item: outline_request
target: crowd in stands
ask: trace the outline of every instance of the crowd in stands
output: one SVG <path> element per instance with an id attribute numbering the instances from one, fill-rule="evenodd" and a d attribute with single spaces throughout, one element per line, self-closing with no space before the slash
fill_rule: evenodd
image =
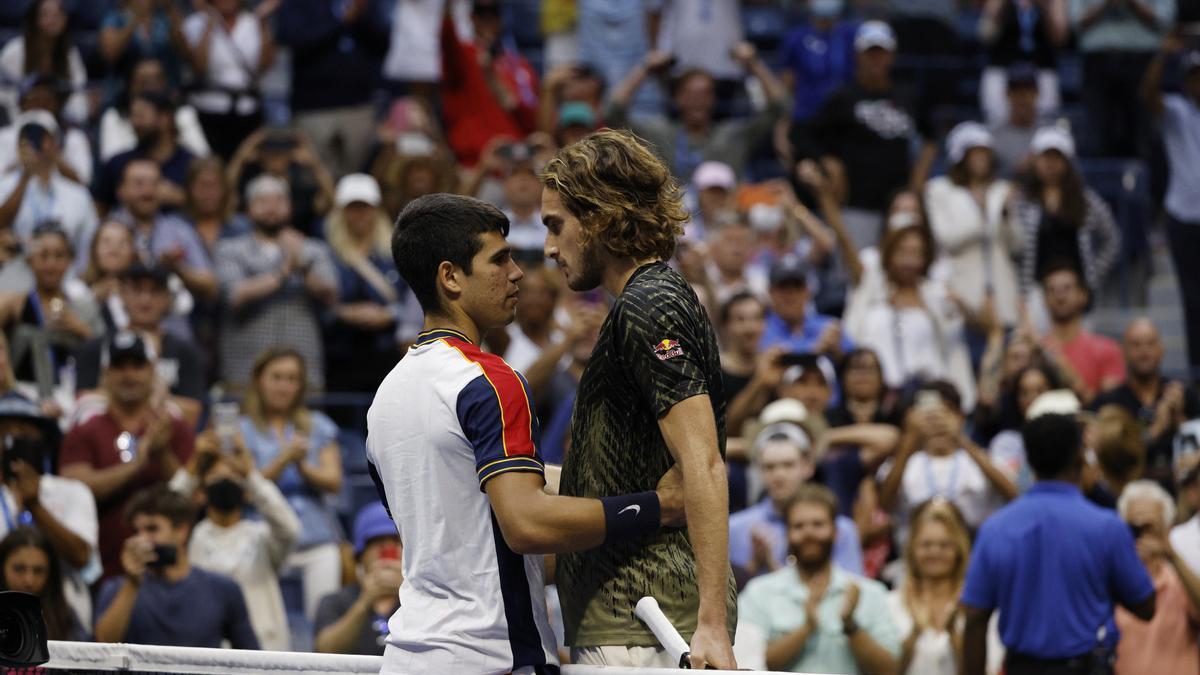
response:
<path id="1" fill-rule="evenodd" d="M 740 665 L 798 672 L 1017 673 L 1098 652 L 1119 673 L 1200 673 L 1200 125 L 1200 3 L 1184 0 L 8 0 L 0 9 L 0 587 L 40 595 L 51 639 L 380 654 L 399 595 L 403 547 L 368 478 L 362 437 L 371 394 L 421 330 L 422 312 L 392 263 L 391 222 L 411 199 L 438 191 L 473 195 L 503 209 L 524 275 L 515 323 L 484 341 L 526 377 L 540 422 L 542 458 L 560 464 L 569 455 L 574 394 L 612 300 L 601 291 L 572 293 L 543 253 L 539 170 L 557 149 L 604 127 L 632 129 L 670 166 L 692 215 L 671 262 L 691 284 L 720 335 L 727 416 L 731 561 L 740 592 Z M 1178 299 L 1167 314 L 1146 312 L 1148 269 L 1174 267 Z"/>

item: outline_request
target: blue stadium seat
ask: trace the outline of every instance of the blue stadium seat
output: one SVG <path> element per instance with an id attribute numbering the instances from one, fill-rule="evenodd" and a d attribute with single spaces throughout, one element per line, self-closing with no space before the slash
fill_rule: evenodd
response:
<path id="1" fill-rule="evenodd" d="M 352 474 L 344 476 L 342 490 L 338 500 L 338 511 L 347 532 L 352 531 L 352 525 L 354 517 L 360 509 L 368 504 L 379 501 L 379 496 L 374 483 L 368 474 Z"/>
<path id="2" fill-rule="evenodd" d="M 368 461 L 366 455 L 365 440 L 362 434 L 355 430 L 349 429 L 339 429 L 337 439 L 341 452 L 343 469 L 346 475 L 356 474 L 360 475 L 367 474 Z"/>

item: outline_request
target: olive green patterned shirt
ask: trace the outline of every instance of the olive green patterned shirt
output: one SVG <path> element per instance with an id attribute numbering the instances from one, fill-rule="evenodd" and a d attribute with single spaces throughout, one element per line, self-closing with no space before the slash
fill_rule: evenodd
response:
<path id="1" fill-rule="evenodd" d="M 712 401 L 722 457 L 725 449 L 725 406 L 717 340 L 707 314 L 689 284 L 665 263 L 655 262 L 637 269 L 612 307 L 580 382 L 573 414 L 571 445 L 564 463 L 560 489 L 562 495 L 595 498 L 649 491 L 674 463 L 657 423 L 677 402 L 706 393 Z M 563 611 L 567 644 L 576 647 L 609 645 L 658 646 L 655 636 L 633 615 L 636 602 L 644 596 L 654 596 L 669 619 L 689 643 L 695 629 L 699 601 L 695 557 L 685 529 L 661 529 L 656 534 L 557 557 L 556 577 Z M 731 639 L 736 621 L 736 593 L 731 572 L 728 576 L 727 610 Z"/>

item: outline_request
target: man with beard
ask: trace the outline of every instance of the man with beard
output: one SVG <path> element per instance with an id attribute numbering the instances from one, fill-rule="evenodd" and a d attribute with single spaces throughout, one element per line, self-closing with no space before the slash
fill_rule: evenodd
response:
<path id="1" fill-rule="evenodd" d="M 557 581 L 562 602 L 566 640 L 576 664 L 646 667 L 677 667 L 632 610 L 642 596 L 655 596 L 669 619 L 690 642 L 692 667 L 736 668 L 730 641 L 736 621 L 735 590 L 728 558 L 728 497 L 725 465 L 724 394 L 717 342 L 706 312 L 686 280 L 667 265 L 687 217 L 670 170 L 630 133 L 604 130 L 560 151 L 543 171 L 542 219 L 548 229 L 544 254 L 556 262 L 572 291 L 591 291 L 601 286 L 615 299 L 578 387 L 570 449 L 562 474 L 561 495 L 601 498 L 653 489 L 655 480 L 676 463 L 682 471 L 688 530 L 661 530 L 633 540 L 607 543 L 584 554 L 572 553 L 557 557 Z"/>
<path id="2" fill-rule="evenodd" d="M 739 608 L 743 621 L 752 628 L 744 638 L 778 636 L 766 643 L 765 661 L 767 669 L 793 672 L 864 673 L 895 672 L 901 639 L 887 609 L 885 588 L 879 582 L 849 573 L 832 563 L 837 505 L 835 495 L 822 485 L 803 485 L 785 509 L 789 553 L 796 563 L 750 581 L 742 594 Z"/>
<path id="3" fill-rule="evenodd" d="M 136 254 L 145 264 L 156 264 L 179 276 L 187 290 L 199 299 L 208 300 L 216 296 L 217 284 L 205 246 L 194 228 L 177 216 L 162 212 L 162 197 L 164 181 L 160 168 L 153 160 L 146 158 L 131 158 L 123 167 L 118 193 L 121 207 L 108 218 L 132 228 Z"/>
<path id="4" fill-rule="evenodd" d="M 132 531 L 125 517 L 126 506 L 135 492 L 167 481 L 191 457 L 195 437 L 186 422 L 171 416 L 152 401 L 155 379 L 155 358 L 153 352 L 135 333 L 124 331 L 111 336 L 102 353 L 102 386 L 109 401 L 107 410 L 70 430 L 63 441 L 59 459 L 61 476 L 81 481 L 90 488 L 96 500 L 99 518 L 99 550 L 105 578 L 122 573 L 121 549 Z"/>
<path id="5" fill-rule="evenodd" d="M 1089 292 L 1080 269 L 1070 263 L 1059 263 L 1051 266 L 1042 277 L 1041 282 L 1050 319 L 1050 329 L 1042 340 L 1042 346 L 1079 385 L 1074 387 L 1085 402 L 1089 402 L 1098 394 L 1116 388 L 1125 378 L 1125 370 L 1120 348 L 1114 340 L 1088 331 L 1084 328 L 1083 320 L 1090 301 Z"/>
<path id="6" fill-rule="evenodd" d="M 218 276 L 225 306 L 224 328 L 219 340 L 222 379 L 227 385 L 240 388 L 245 386 L 255 360 L 268 346 L 294 347 L 304 358 L 311 388 L 322 389 L 324 382 L 324 356 L 320 318 L 321 307 L 331 306 L 338 298 L 337 271 L 327 246 L 319 240 L 305 237 L 291 226 L 291 204 L 288 184 L 277 177 L 264 175 L 252 180 L 246 191 L 247 213 L 254 226 L 253 232 L 219 242 L 215 255 Z"/>
<path id="7" fill-rule="evenodd" d="M 166 95 L 156 92 L 142 92 L 130 102 L 130 122 L 137 138 L 137 144 L 133 149 L 117 154 L 105 163 L 98 174 L 95 189 L 95 198 L 102 208 L 107 210 L 113 206 L 117 198 L 118 183 L 124 174 L 125 167 L 134 159 L 148 159 L 156 164 L 165 180 L 159 187 L 159 197 L 161 205 L 172 209 L 182 206 L 185 200 L 184 187 L 188 168 L 194 157 L 191 152 L 179 145 L 175 125 L 175 106 Z"/>

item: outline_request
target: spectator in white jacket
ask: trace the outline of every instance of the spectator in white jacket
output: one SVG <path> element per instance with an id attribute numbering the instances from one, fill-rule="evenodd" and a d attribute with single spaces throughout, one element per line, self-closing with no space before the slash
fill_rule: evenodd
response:
<path id="1" fill-rule="evenodd" d="M 238 434 L 224 441 L 210 430 L 197 438 L 193 457 L 187 468 L 178 470 L 170 484 L 173 490 L 191 496 L 202 488 L 206 509 L 204 519 L 195 526 L 188 548 L 188 556 L 196 566 L 231 577 L 241 588 L 251 623 L 262 649 L 284 651 L 290 649 L 288 623 L 278 580 L 278 574 L 300 533 L 300 522 L 279 489 L 256 470 L 253 457 Z M 243 515 L 246 506 L 252 506 L 262 519 L 250 520 Z"/>
<path id="2" fill-rule="evenodd" d="M 940 252 L 949 260 L 955 293 L 973 327 L 977 329 L 981 315 L 993 313 L 1002 326 L 1011 327 L 1018 322 L 1018 279 L 1013 257 L 1020 252 L 1022 241 L 1020 233 L 1011 217 L 1011 183 L 997 177 L 991 134 L 982 124 L 966 121 L 952 129 L 946 140 L 949 174 L 929 180 L 924 190 L 931 230 Z"/>

